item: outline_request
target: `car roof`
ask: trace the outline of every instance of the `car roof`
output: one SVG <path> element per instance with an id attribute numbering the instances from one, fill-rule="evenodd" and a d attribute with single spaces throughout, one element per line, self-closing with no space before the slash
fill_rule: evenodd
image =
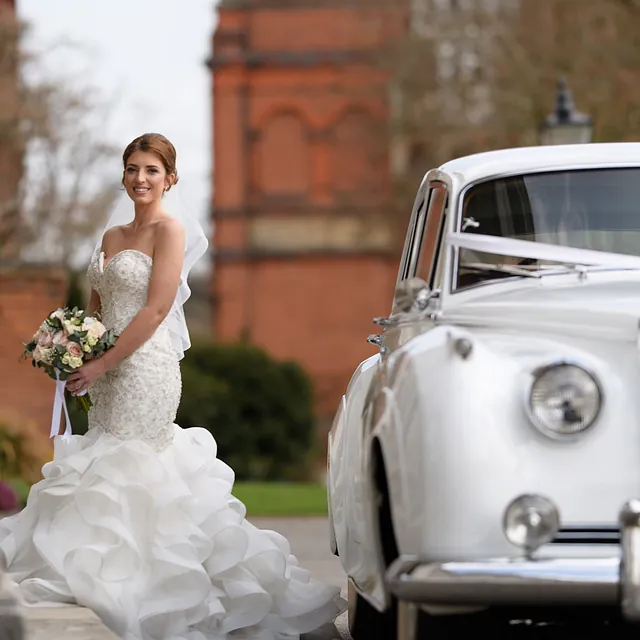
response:
<path id="1" fill-rule="evenodd" d="M 598 143 L 525 147 L 489 151 L 470 155 L 449 161 L 440 166 L 439 170 L 451 175 L 459 182 L 466 183 L 507 175 L 573 168 L 628 166 L 640 166 L 640 143 L 630 142 Z"/>

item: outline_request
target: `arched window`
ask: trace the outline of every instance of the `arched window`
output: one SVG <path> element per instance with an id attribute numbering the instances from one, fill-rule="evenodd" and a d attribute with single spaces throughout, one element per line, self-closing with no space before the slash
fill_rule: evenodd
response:
<path id="1" fill-rule="evenodd" d="M 302 196 L 307 193 L 310 185 L 310 152 L 305 125 L 298 115 L 292 112 L 281 112 L 271 117 L 264 126 L 260 136 L 258 154 L 258 170 L 257 183 L 261 192 L 268 196 Z"/>

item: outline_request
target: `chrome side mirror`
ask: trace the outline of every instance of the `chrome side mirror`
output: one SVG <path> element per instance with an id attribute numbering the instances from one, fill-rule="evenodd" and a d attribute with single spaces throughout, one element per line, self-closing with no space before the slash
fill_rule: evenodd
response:
<path id="1" fill-rule="evenodd" d="M 404 313 L 417 312 L 423 311 L 427 308 L 429 301 L 439 295 L 439 291 L 432 291 L 427 283 L 422 279 L 418 277 L 413 277 L 400 282 L 395 291 L 395 306 L 397 310 Z"/>

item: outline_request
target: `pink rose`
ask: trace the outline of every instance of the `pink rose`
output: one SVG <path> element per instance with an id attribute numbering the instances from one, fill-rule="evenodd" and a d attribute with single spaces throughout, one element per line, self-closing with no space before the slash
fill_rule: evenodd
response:
<path id="1" fill-rule="evenodd" d="M 64 331 L 58 331 L 53 337 L 52 339 L 53 345 L 65 345 L 67 341 L 66 338 Z"/>
<path id="2" fill-rule="evenodd" d="M 39 333 L 38 340 L 38 345 L 42 347 L 47 349 L 53 346 L 54 342 L 53 341 L 53 337 L 50 332 L 44 331 Z"/>
<path id="3" fill-rule="evenodd" d="M 73 342 L 69 342 L 66 347 L 67 351 L 71 356 L 75 357 L 79 357 L 83 355 L 83 353 L 81 348 L 77 343 Z"/>

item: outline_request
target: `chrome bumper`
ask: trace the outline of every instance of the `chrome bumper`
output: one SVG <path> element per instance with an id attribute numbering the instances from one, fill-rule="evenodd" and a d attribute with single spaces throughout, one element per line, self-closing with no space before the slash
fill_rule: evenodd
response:
<path id="1" fill-rule="evenodd" d="M 608 558 L 571 558 L 497 559 L 456 562 L 430 562 L 418 557 L 400 556 L 388 569 L 386 580 L 390 592 L 402 603 L 469 606 L 570 606 L 609 605 L 620 608 L 625 619 L 640 624 L 640 500 L 632 500 L 625 505 L 620 514 L 621 538 L 620 556 Z"/>

